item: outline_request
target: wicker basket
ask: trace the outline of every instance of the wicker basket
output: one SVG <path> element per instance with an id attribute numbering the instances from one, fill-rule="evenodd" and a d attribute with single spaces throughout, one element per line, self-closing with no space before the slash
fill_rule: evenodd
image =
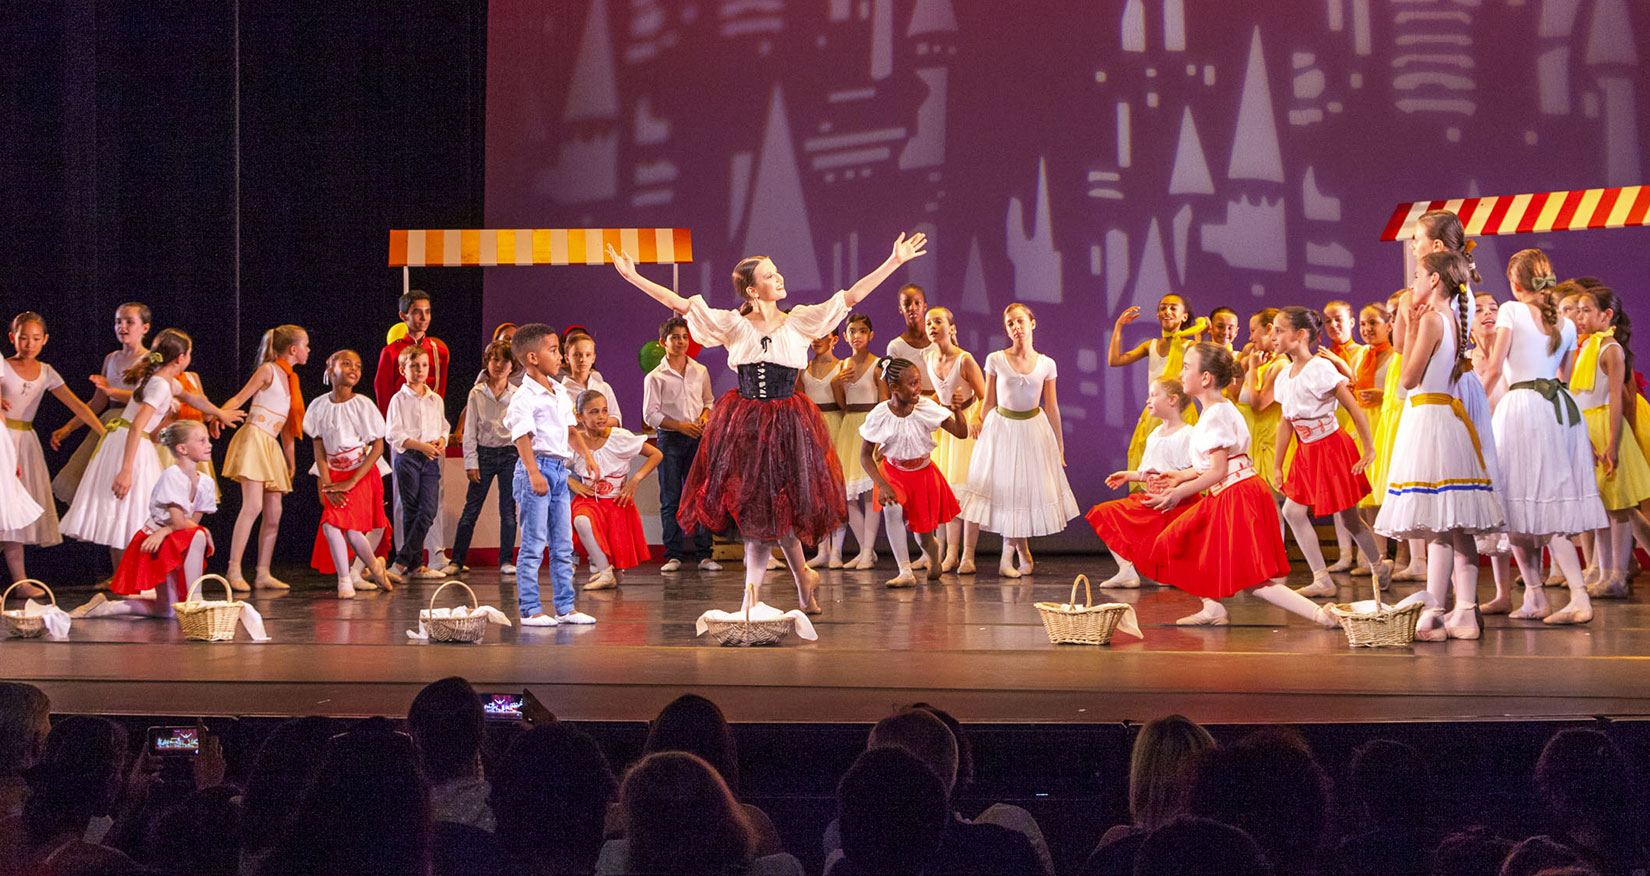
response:
<path id="1" fill-rule="evenodd" d="M 462 581 L 450 580 L 442 584 L 432 593 L 429 610 L 421 612 L 420 619 L 423 623 L 430 641 L 441 642 L 476 643 L 482 641 L 488 620 L 484 613 L 460 618 L 439 618 L 434 616 L 436 597 L 447 587 L 454 584 L 464 588 L 469 595 L 469 602 L 462 607 L 478 608 L 479 604 L 472 589 Z"/>
<path id="2" fill-rule="evenodd" d="M 1092 595 L 1086 575 L 1078 575 L 1074 580 L 1068 603 L 1039 602 L 1035 604 L 1040 613 L 1051 644 L 1065 643 L 1101 645 L 1108 644 L 1119 622 L 1128 610 L 1129 606 L 1119 603 L 1092 605 Z M 1085 601 L 1081 606 L 1074 602 L 1079 583 L 1084 587 Z"/>
<path id="3" fill-rule="evenodd" d="M 208 573 L 191 582 L 184 602 L 174 603 L 172 607 L 186 640 L 215 641 L 233 641 L 243 605 L 235 600 L 229 582 L 220 575 Z M 207 601 L 196 598 L 206 579 L 213 579 L 222 584 L 226 595 L 226 601 Z"/>
<path id="4" fill-rule="evenodd" d="M 750 606 L 754 604 L 756 595 L 753 587 L 747 586 L 747 595 L 744 618 L 737 620 L 706 620 L 707 633 L 720 645 L 742 647 L 775 645 L 785 639 L 794 629 L 795 620 L 787 616 L 766 620 L 751 620 L 749 616 Z"/>
<path id="5" fill-rule="evenodd" d="M 0 612 L 5 627 L 11 635 L 20 638 L 31 638 L 40 637 L 45 631 L 44 617 L 38 616 L 25 616 L 25 608 Z M 20 579 L 7 588 L 0 596 L 0 609 L 14 588 L 24 584 L 37 585 L 46 590 L 47 594 L 52 600 L 52 606 L 56 607 L 55 595 L 47 585 L 36 579 Z"/>
<path id="6" fill-rule="evenodd" d="M 1377 591 L 1375 597 L 1376 606 L 1374 612 L 1357 612 L 1348 604 L 1334 604 L 1329 607 L 1330 613 L 1338 619 L 1348 638 L 1349 647 L 1407 647 L 1412 644 L 1418 619 L 1424 608 L 1419 602 L 1400 608 L 1383 604 Z"/>

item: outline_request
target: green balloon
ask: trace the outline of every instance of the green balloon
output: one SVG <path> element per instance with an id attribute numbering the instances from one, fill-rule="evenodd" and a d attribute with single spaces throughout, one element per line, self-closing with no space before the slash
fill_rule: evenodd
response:
<path id="1" fill-rule="evenodd" d="M 638 362 L 644 374 L 651 373 L 666 356 L 666 350 L 659 341 L 653 340 L 643 344 L 638 353 Z"/>

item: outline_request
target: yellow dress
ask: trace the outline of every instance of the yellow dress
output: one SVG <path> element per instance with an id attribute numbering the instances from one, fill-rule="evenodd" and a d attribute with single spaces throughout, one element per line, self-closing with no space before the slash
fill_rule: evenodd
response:
<path id="1" fill-rule="evenodd" d="M 1280 485 L 1273 483 L 1273 465 L 1276 452 L 1277 432 L 1282 419 L 1281 405 L 1274 401 L 1270 406 L 1258 411 L 1250 409 L 1250 419 L 1252 424 L 1250 457 L 1256 472 L 1275 493 Z M 1263 382 L 1267 373 L 1287 362 L 1287 357 L 1277 356 L 1260 366 L 1259 375 Z"/>
<path id="2" fill-rule="evenodd" d="M 874 483 L 861 465 L 861 438 L 859 431 L 869 412 L 868 407 L 878 403 L 878 390 L 875 378 L 877 368 L 873 365 L 867 367 L 858 381 L 847 383 L 845 391 L 845 400 L 849 407 L 867 407 L 866 411 L 842 411 L 835 433 L 834 448 L 841 465 L 848 499 L 852 499 L 871 489 Z"/>
<path id="3" fill-rule="evenodd" d="M 1360 507 L 1377 507 L 1382 504 L 1386 491 L 1390 459 L 1407 395 L 1401 387 L 1402 358 L 1400 353 L 1393 351 L 1388 363 L 1382 401 L 1373 420 L 1376 453 L 1367 473 L 1372 492 L 1358 503 Z"/>
<path id="4" fill-rule="evenodd" d="M 1629 420 L 1624 416 L 1615 472 L 1606 474 L 1602 464 L 1595 464 L 1600 494 L 1606 509 L 1613 511 L 1634 508 L 1650 497 L 1650 465 Z M 1602 453 L 1607 445 L 1609 432 L 1609 382 L 1601 364 L 1596 364 L 1592 388 L 1576 389 L 1573 375 L 1571 391 L 1582 411 L 1595 453 Z M 1602 363 L 1602 352 L 1617 343 L 1612 339 L 1603 344 L 1598 361 Z"/>
<path id="5" fill-rule="evenodd" d="M 1128 462 L 1129 470 L 1137 470 L 1143 455 L 1147 438 L 1162 421 L 1151 415 L 1148 408 L 1143 407 L 1128 448 Z M 1157 354 L 1157 346 L 1154 341 L 1148 348 L 1148 375 L 1147 386 L 1149 391 L 1151 383 L 1163 375 L 1169 356 Z M 1188 405 L 1182 416 L 1183 421 L 1189 425 L 1194 425 L 1197 421 L 1196 405 Z M 1130 491 L 1138 491 L 1144 488 L 1139 484 L 1131 484 Z"/>

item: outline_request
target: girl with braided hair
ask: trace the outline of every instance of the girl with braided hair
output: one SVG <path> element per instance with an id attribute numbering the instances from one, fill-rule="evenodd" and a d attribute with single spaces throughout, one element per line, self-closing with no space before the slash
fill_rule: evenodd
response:
<path id="1" fill-rule="evenodd" d="M 1510 258 L 1506 274 L 1515 300 L 1498 308 L 1492 343 L 1485 359 L 1486 381 L 1493 386 L 1502 377 L 1509 387 L 1494 411 L 1493 425 L 1503 464 L 1502 490 L 1514 557 L 1527 583 L 1521 607 L 1513 611 L 1510 588 L 1498 579 L 1496 598 L 1480 607 L 1485 614 L 1509 613 L 1514 619 L 1543 619 L 1552 615 L 1539 572 L 1541 548 L 1546 545 L 1572 593 L 1580 593 L 1579 607 L 1587 602 L 1580 561 L 1570 536 L 1607 526 L 1596 480 L 1591 475 L 1592 454 L 1587 429 L 1576 402 L 1558 375 L 1577 343 L 1575 324 L 1560 317 L 1553 290 L 1557 282 L 1547 256 L 1539 249 L 1525 249 Z"/>
<path id="2" fill-rule="evenodd" d="M 889 588 L 911 587 L 917 582 L 905 532 L 917 535 L 926 564 L 920 569 L 939 571 L 938 541 L 933 533 L 958 515 L 960 508 L 943 472 L 930 458 L 937 444 L 935 430 L 941 428 L 955 437 L 966 437 L 968 428 L 962 416 L 967 404 L 947 406 L 922 395 L 922 368 L 905 358 L 885 358 L 880 361 L 881 376 L 889 391 L 889 399 L 876 405 L 859 428 L 861 465 L 874 483 L 873 496 L 886 521 L 889 542 L 900 572 L 886 584 Z"/>
<path id="3" fill-rule="evenodd" d="M 1423 603 L 1425 608 L 1415 631 L 1417 640 L 1478 639 L 1481 631 L 1476 615 L 1477 551 L 1473 536 L 1503 529 L 1506 518 L 1486 467 L 1481 440 L 1460 398 L 1453 393 L 1461 375 L 1471 367 L 1465 345 L 1469 266 L 1464 258 L 1447 250 L 1423 254 L 1417 267 L 1405 327 L 1401 383 L 1408 391 L 1407 408 L 1397 430 L 1388 476 L 1387 494 L 1374 528 L 1389 537 L 1426 538 L 1428 562 L 1427 587 L 1399 604 Z M 1446 615 L 1448 592 L 1453 582 L 1456 601 L 1454 610 Z"/>

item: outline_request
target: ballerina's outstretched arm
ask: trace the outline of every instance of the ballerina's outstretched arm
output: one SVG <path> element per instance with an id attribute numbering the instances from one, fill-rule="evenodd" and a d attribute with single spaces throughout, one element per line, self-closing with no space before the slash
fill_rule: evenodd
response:
<path id="1" fill-rule="evenodd" d="M 626 280 L 678 314 L 685 314 L 689 309 L 688 300 L 670 289 L 641 276 L 636 269 L 634 260 L 628 253 L 609 244 L 607 252 L 617 271 Z"/>
<path id="2" fill-rule="evenodd" d="M 844 298 L 846 304 L 850 309 L 860 302 L 898 267 L 909 260 L 925 255 L 926 235 L 920 231 L 907 238 L 902 232 L 894 243 L 890 256 L 880 265 L 845 291 Z"/>

